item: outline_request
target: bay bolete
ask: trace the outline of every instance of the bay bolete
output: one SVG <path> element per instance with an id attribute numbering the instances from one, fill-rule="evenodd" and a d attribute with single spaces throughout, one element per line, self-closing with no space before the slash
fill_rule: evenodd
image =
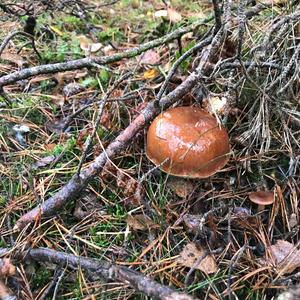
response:
<path id="1" fill-rule="evenodd" d="M 155 165 L 160 166 L 163 171 L 172 175 L 193 178 L 205 178 L 212 175 L 224 167 L 229 159 L 230 148 L 228 135 L 226 130 L 218 124 L 217 119 L 203 109 L 196 107 L 178 107 L 167 110 L 156 117 L 150 126 L 147 135 L 146 155 Z"/>

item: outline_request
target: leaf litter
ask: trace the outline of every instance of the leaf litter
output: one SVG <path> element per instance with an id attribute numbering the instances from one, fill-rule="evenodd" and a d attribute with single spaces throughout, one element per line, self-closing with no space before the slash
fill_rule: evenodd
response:
<path id="1" fill-rule="evenodd" d="M 203 100 L 193 89 L 177 105 L 188 105 L 197 103 L 219 116 L 231 130 L 231 141 L 234 154 L 227 168 L 213 177 L 195 182 L 170 178 L 167 180 L 159 170 L 151 171 L 142 184 L 144 201 L 148 204 L 146 213 L 140 211 L 141 202 L 133 199 L 140 184 L 139 179 L 153 167 L 144 157 L 143 149 L 144 145 L 143 134 L 119 156 L 88 187 L 92 192 L 84 196 L 72 206 L 73 215 L 60 214 L 55 221 L 69 230 L 70 234 L 61 237 L 50 219 L 48 224 L 41 221 L 40 228 L 30 234 L 30 243 L 38 247 L 46 245 L 81 252 L 87 255 L 107 255 L 105 248 L 112 246 L 125 251 L 120 264 L 139 265 L 147 275 L 158 274 L 162 280 L 181 288 L 183 279 L 192 268 L 209 275 L 223 270 L 225 275 L 214 279 L 211 291 L 195 286 L 195 293 L 203 298 L 227 297 L 224 282 L 232 283 L 233 293 L 240 293 L 246 299 L 243 283 L 235 287 L 235 270 L 245 279 L 245 284 L 257 287 L 253 293 L 259 298 L 263 293 L 275 294 L 266 288 L 273 280 L 258 273 L 261 262 L 269 268 L 270 274 L 278 274 L 284 279 L 287 275 L 294 276 L 299 268 L 299 254 L 297 239 L 299 219 L 299 182 L 296 176 L 288 176 L 286 166 L 297 161 L 297 148 L 294 143 L 297 138 L 297 125 L 290 123 L 291 118 L 282 118 L 278 126 L 274 117 L 273 100 L 265 100 L 254 88 L 243 81 L 245 90 L 237 89 L 238 98 L 224 98 L 222 93 L 239 80 L 242 72 L 236 71 L 209 79 L 202 94 L 214 95 Z M 61 72 L 54 75 L 36 76 L 5 88 L 8 93 L 14 91 L 17 99 L 12 110 L 4 112 L 11 117 L 18 113 L 20 126 L 30 120 L 40 131 L 15 133 L 8 140 L 5 131 L 0 132 L 0 155 L 8 169 L 1 168 L 4 196 L 0 195 L 0 200 L 11 198 L 12 203 L 6 210 L 14 219 L 58 189 L 76 171 L 85 142 L 93 127 L 96 113 L 94 105 L 72 120 L 71 127 L 66 121 L 69 116 L 86 104 L 85 100 L 94 90 L 104 95 L 118 75 L 129 69 L 134 71 L 133 77 L 122 83 L 113 96 L 114 100 L 105 107 L 93 146 L 94 153 L 89 152 L 84 167 L 121 131 L 125 129 L 132 120 L 158 93 L 164 73 L 169 71 L 179 52 L 179 47 L 175 42 L 145 52 L 137 65 L 128 59 L 112 64 L 104 71 L 89 69 Z M 196 17 L 201 18 L 213 11 L 211 1 L 204 1 L 193 11 L 186 10 L 186 3 L 162 8 L 162 4 L 154 1 L 137 1 L 132 7 L 144 11 L 134 15 L 134 20 L 141 20 L 139 24 L 133 23 L 130 17 L 118 27 L 124 8 L 120 2 L 115 9 L 101 9 L 101 25 L 94 23 L 97 34 L 89 28 L 80 24 L 81 19 L 70 18 L 60 22 L 49 21 L 47 25 L 55 34 L 55 43 L 60 47 L 44 50 L 47 55 L 55 53 L 65 57 L 43 57 L 54 63 L 61 59 L 65 61 L 74 50 L 80 57 L 98 55 L 110 55 L 135 46 L 146 37 L 150 40 L 160 31 Z M 282 194 L 279 203 L 259 213 L 255 205 L 246 202 L 248 193 L 264 185 L 268 189 L 277 184 L 281 186 Z M 28 64 L 38 65 L 34 55 L 15 54 L 15 49 L 2 53 L 1 72 L 6 73 Z M 194 56 L 179 67 L 167 88 L 168 93 L 182 82 L 193 68 L 198 57 Z M 209 21 L 183 37 L 183 52 L 190 48 L 213 23 Z M 258 39 L 269 21 L 261 15 L 247 23 L 249 31 L 256 30 Z M 79 273 L 81 297 L 93 294 L 90 279 Z M 16 171 L 15 161 L 26 168 L 43 168 L 43 174 L 30 174 L 32 183 L 26 176 L 26 172 Z M 257 68 L 252 79 L 259 85 L 266 80 Z M 272 135 L 272 150 L 265 149 L 263 140 L 268 134 Z M 222 55 L 232 56 L 230 47 L 237 47 L 234 43 L 225 43 Z M 78 44 L 67 49 L 68 42 L 83 34 Z M 119 294 L 121 288 L 125 298 L 132 296 L 132 292 L 124 288 L 114 287 Z M 235 141 L 249 128 L 243 146 Z M 220 256 L 209 252 L 217 246 L 225 249 Z M 45 32 L 39 32 L 38 47 L 43 47 Z M 31 149 L 15 149 L 12 145 L 13 140 Z M 55 169 L 47 169 L 56 159 L 61 154 L 61 160 Z M 121 234 L 127 226 L 133 231 L 123 239 Z M 247 47 L 254 48 L 252 36 L 247 36 Z M 203 278 L 197 272 L 195 284 L 201 286 Z M 289 93 L 289 99 L 280 104 L 290 106 L 294 99 Z M 283 51 L 272 63 L 289 56 Z M 267 119 L 273 119 L 272 131 L 268 131 Z M 3 241 L 9 241 L 8 231 L 3 230 Z M 214 210 L 220 202 L 225 204 L 226 209 Z M 283 4 L 276 1 L 275 16 Z M 15 187 L 14 193 L 7 192 L 6 186 Z M 293 40 L 292 36 L 287 34 L 284 41 Z M 2 224 L 6 224 L 7 213 L 3 215 Z M 227 269 L 233 269 L 233 276 L 228 275 Z M 293 93 L 297 94 L 297 86 L 292 86 Z M 44 236 L 40 237 L 41 228 L 45 228 Z M 174 267 L 174 255 L 179 256 Z M 18 240 L 25 241 L 24 236 L 18 236 Z M 29 283 L 26 272 L 22 276 Z M 40 288 L 36 288 L 33 294 L 38 294 Z M 270 73 L 275 78 L 276 74 L 273 69 Z M 67 28 L 77 28 L 70 33 Z M 37 189 L 41 199 L 34 193 Z M 93 232 L 102 232 L 97 237 Z M 291 126 L 286 133 L 285 126 Z M 43 94 L 52 96 L 46 99 Z M 261 127 L 265 130 L 259 135 Z"/>
<path id="2" fill-rule="evenodd" d="M 217 264 L 214 257 L 210 254 L 206 255 L 205 249 L 199 246 L 194 243 L 188 243 L 183 249 L 180 253 L 179 257 L 177 260 L 178 263 L 186 267 L 196 269 L 208 274 L 216 273 L 218 270 Z"/>

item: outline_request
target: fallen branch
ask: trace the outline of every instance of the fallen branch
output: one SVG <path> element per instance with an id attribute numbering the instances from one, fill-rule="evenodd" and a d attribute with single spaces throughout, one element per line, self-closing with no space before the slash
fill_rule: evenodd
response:
<path id="1" fill-rule="evenodd" d="M 36 221 L 42 216 L 50 216 L 56 214 L 60 208 L 66 205 L 66 203 L 79 197 L 81 193 L 87 186 L 90 181 L 101 172 L 107 161 L 112 159 L 129 145 L 137 134 L 159 114 L 161 110 L 167 108 L 180 99 L 187 93 L 206 76 L 212 71 L 210 62 L 212 61 L 219 51 L 223 42 L 226 38 L 229 24 L 226 24 L 216 33 L 207 49 L 204 49 L 198 68 L 193 72 L 174 90 L 164 97 L 158 102 L 149 103 L 140 115 L 122 132 L 117 137 L 87 168 L 81 171 L 79 175 L 75 174 L 66 185 L 63 186 L 58 192 L 43 203 L 25 214 L 17 221 L 14 229 L 19 230 L 23 228 L 27 225 Z M 206 46 L 207 40 L 211 40 L 211 35 L 198 44 L 198 50 Z"/>
<path id="2" fill-rule="evenodd" d="M 0 90 L 5 86 L 30 77 L 43 74 L 53 73 L 94 67 L 98 65 L 103 65 L 119 61 L 123 59 L 131 58 L 136 56 L 150 49 L 169 42 L 182 36 L 182 35 L 191 31 L 196 27 L 208 21 L 205 19 L 196 22 L 186 27 L 177 29 L 171 33 L 164 36 L 155 40 L 145 43 L 137 47 L 110 56 L 96 57 L 88 57 L 81 59 L 64 62 L 63 63 L 47 64 L 23 69 L 4 76 L 0 77 Z"/>
<path id="3" fill-rule="evenodd" d="M 201 77 L 200 73 L 193 72 L 184 82 L 173 91 L 159 101 L 159 106 L 149 103 L 142 113 L 109 145 L 105 151 L 100 154 L 90 166 L 80 172 L 79 177 L 75 174 L 66 185 L 62 187 L 60 191 L 47 200 L 39 207 L 35 208 L 24 215 L 18 220 L 14 228 L 16 230 L 24 228 L 28 224 L 33 222 L 42 215 L 45 216 L 50 216 L 58 212 L 60 208 L 73 199 L 77 198 L 93 178 L 100 173 L 106 162 L 114 157 L 127 147 L 139 131 L 143 129 L 145 125 L 150 123 L 161 110 L 160 107 L 167 108 L 176 101 L 180 99 L 198 82 Z"/>
<path id="4" fill-rule="evenodd" d="M 90 68 L 99 65 L 103 65 L 134 57 L 150 49 L 177 39 L 186 33 L 190 32 L 198 26 L 202 24 L 205 24 L 211 20 L 211 18 L 205 18 L 197 21 L 188 26 L 178 29 L 162 37 L 152 41 L 143 44 L 137 47 L 110 56 L 96 57 L 91 58 L 89 57 L 81 59 L 60 63 L 42 65 L 23 69 L 4 76 L 0 77 L 0 91 L 7 85 L 12 84 L 20 80 L 23 80 L 33 76 L 44 74 L 54 73 L 80 69 L 88 67 Z M 264 9 L 268 7 L 268 5 L 264 5 L 258 4 L 247 11 L 246 14 L 247 17 L 251 17 L 255 15 Z"/>
<path id="5" fill-rule="evenodd" d="M 125 267 L 116 265 L 108 262 L 74 255 L 45 248 L 38 248 L 36 249 L 31 249 L 27 251 L 17 252 L 15 256 L 19 259 L 26 260 L 28 259 L 40 262 L 46 262 L 56 264 L 62 267 L 70 267 L 76 269 L 80 268 L 86 271 L 91 272 L 105 279 L 128 284 L 136 290 L 145 294 L 146 295 L 155 299 L 170 300 L 193 300 L 194 298 L 184 293 L 178 292 L 166 286 L 160 284 L 148 277 L 138 272 Z M 1 256 L 8 253 L 9 249 L 0 249 Z"/>

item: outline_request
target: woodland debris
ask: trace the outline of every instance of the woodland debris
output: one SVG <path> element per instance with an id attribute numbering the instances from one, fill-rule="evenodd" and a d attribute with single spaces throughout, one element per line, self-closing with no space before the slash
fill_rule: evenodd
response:
<path id="1" fill-rule="evenodd" d="M 151 219 L 151 218 L 146 215 L 142 214 L 138 214 L 134 215 L 128 215 L 126 219 L 128 226 L 134 230 L 147 230 L 153 228 L 158 227 Z"/>
<path id="2" fill-rule="evenodd" d="M 192 193 L 195 189 L 195 184 L 191 181 L 186 179 L 175 177 L 170 177 L 167 183 L 167 185 L 178 197 L 182 198 L 186 198 L 190 195 L 192 194 Z"/>
<path id="3" fill-rule="evenodd" d="M 224 27 L 219 34 L 205 39 L 196 45 L 198 51 L 207 46 L 200 57 L 200 63 L 195 69 L 179 86 L 157 102 L 150 102 L 146 107 L 129 125 L 125 130 L 121 132 L 111 144 L 86 168 L 79 173 L 74 175 L 67 184 L 62 187 L 57 193 L 47 200 L 40 206 L 35 208 L 24 215 L 16 222 L 15 229 L 19 230 L 43 216 L 47 216 L 55 214 L 64 205 L 71 200 L 78 197 L 87 186 L 91 179 L 101 172 L 108 159 L 111 159 L 125 149 L 139 132 L 155 118 L 161 111 L 161 107 L 167 108 L 188 93 L 199 81 L 204 76 L 209 75 L 212 70 L 211 65 L 211 60 L 218 54 L 219 49 L 227 35 L 230 26 L 229 22 L 225 22 Z M 104 64 L 135 56 L 155 46 L 173 39 L 191 30 L 192 26 L 188 28 L 179 29 L 172 33 L 160 39 L 142 45 L 136 49 L 132 49 L 119 54 L 101 58 L 93 59 L 87 58 L 65 63 L 60 63 L 52 65 L 46 65 L 34 68 L 27 69 L 4 76 L 0 78 L 0 88 L 17 80 L 27 78 L 33 75 L 45 73 L 76 69 L 93 65 L 95 63 Z M 265 8 L 260 6 L 257 9 L 256 13 Z M 246 14 L 250 14 L 254 8 Z"/>
<path id="4" fill-rule="evenodd" d="M 16 268 L 15 267 L 11 262 L 10 258 L 0 258 L 0 299 L 3 300 L 17 300 L 17 298 L 11 294 L 11 293 L 7 286 L 5 285 L 4 280 L 5 278 L 9 277 L 14 276 L 16 272 Z"/>
<path id="5" fill-rule="evenodd" d="M 194 243 L 188 243 L 181 252 L 179 257 L 177 260 L 178 263 L 186 267 L 197 269 L 207 274 L 211 274 L 217 272 L 218 269 L 214 256 L 209 254 L 206 255 L 206 254 L 203 248 L 199 246 Z"/>
<path id="6" fill-rule="evenodd" d="M 266 262 L 272 264 L 276 268 L 276 272 L 281 275 L 288 274 L 292 273 L 294 270 L 300 267 L 300 250 L 299 250 L 291 243 L 287 241 L 282 240 L 278 240 L 276 243 L 268 247 L 268 249 L 267 249 L 271 256 L 270 258 L 266 258 Z"/>
<path id="7" fill-rule="evenodd" d="M 106 280 L 110 280 L 118 282 L 122 282 L 127 285 L 131 285 L 135 289 L 150 297 L 163 300 L 193 300 L 194 298 L 186 293 L 178 292 L 166 286 L 164 286 L 151 279 L 151 278 L 131 269 L 108 262 L 65 253 L 46 248 L 37 248 L 35 249 L 29 249 L 25 251 L 15 253 L 18 258 L 26 261 L 31 260 L 39 262 L 45 262 L 59 265 L 63 267 L 66 267 L 85 270 L 100 276 Z M 0 253 L 5 253 L 6 249 L 0 249 Z"/>

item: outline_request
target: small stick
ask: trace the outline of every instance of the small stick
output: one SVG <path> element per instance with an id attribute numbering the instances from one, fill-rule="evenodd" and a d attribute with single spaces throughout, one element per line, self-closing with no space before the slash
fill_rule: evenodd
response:
<path id="1" fill-rule="evenodd" d="M 83 154 L 82 155 L 77 169 L 76 176 L 79 176 L 81 171 L 82 166 L 87 156 L 88 151 L 89 151 L 98 128 L 103 112 L 105 105 L 106 104 L 108 99 L 111 94 L 119 84 L 132 75 L 131 71 L 130 73 L 126 74 L 118 79 L 113 85 L 107 92 L 102 100 L 99 104 L 98 109 L 98 113 L 91 135 L 89 135 L 87 140 L 86 147 Z"/>
<path id="2" fill-rule="evenodd" d="M 41 59 L 41 57 L 35 46 L 35 42 L 34 38 L 31 34 L 21 31 L 14 31 L 8 35 L 2 42 L 0 46 L 0 56 L 11 39 L 17 35 L 22 35 L 30 39 L 31 40 L 31 44 L 33 48 L 33 49 L 39 58 Z"/>

